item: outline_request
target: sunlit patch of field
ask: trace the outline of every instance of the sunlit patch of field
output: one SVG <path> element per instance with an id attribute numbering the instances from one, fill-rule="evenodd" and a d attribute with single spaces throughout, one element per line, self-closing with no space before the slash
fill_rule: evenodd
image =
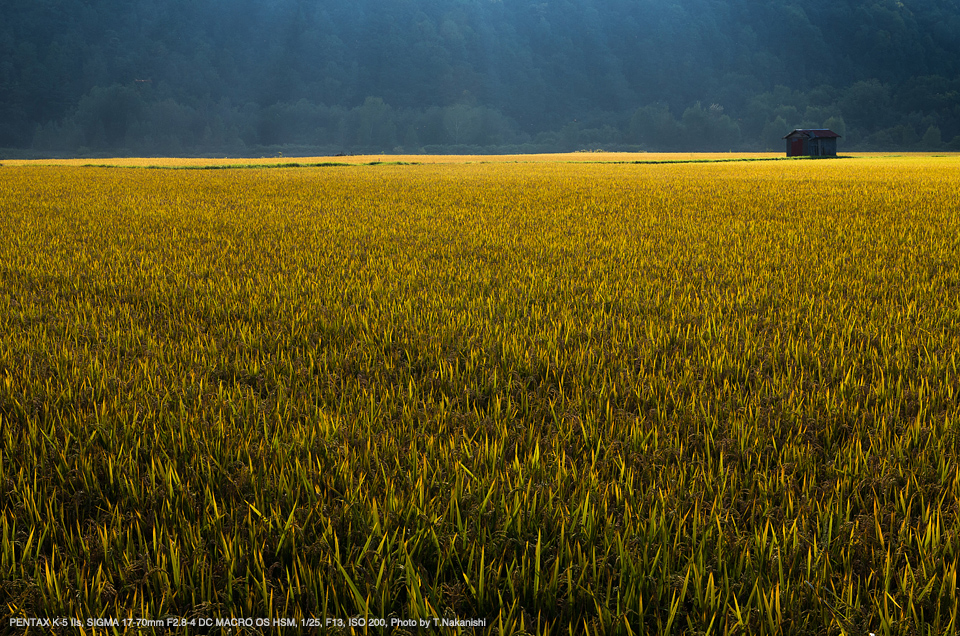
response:
<path id="1" fill-rule="evenodd" d="M 537 163 L 687 163 L 765 160 L 787 160 L 783 152 L 723 153 L 649 153 L 584 152 L 516 155 L 420 155 L 396 154 L 296 157 L 277 156 L 273 157 L 137 158 L 100 158 L 17 160 L 3 160 L 0 165 L 15 166 L 41 165 L 93 167 L 196 168 L 305 167 L 328 167 L 340 165 L 506 163 L 514 164 Z M 841 153 L 841 158 L 865 157 L 882 158 L 938 158 L 959 157 L 960 153 L 934 152 L 909 152 L 903 153 L 859 152 L 855 153 Z M 789 158 L 794 161 L 803 159 Z"/>
<path id="2" fill-rule="evenodd" d="M 580 163 L 605 153 L 576 153 L 561 159 L 390 158 L 410 164 L 206 170 L 154 170 L 3 163 L 0 179 L 0 606 L 11 617 L 224 618 L 363 619 L 486 618 L 486 633 L 669 633 L 761 634 L 957 632 L 960 504 L 960 156 L 856 157 L 833 161 L 673 162 Z M 369 165 L 377 157 L 341 158 Z"/>
<path id="3" fill-rule="evenodd" d="M 787 159 L 783 152 L 717 153 L 637 153 L 580 151 L 582 152 L 514 155 L 428 155 L 393 154 L 322 156 L 222 157 L 187 158 L 179 157 L 144 157 L 5 160 L 0 161 L 0 165 L 15 166 L 41 165 L 95 167 L 219 168 L 240 167 L 326 167 L 340 165 L 399 164 L 527 163 L 662 163 L 713 162 Z M 960 152 L 867 152 L 841 153 L 842 158 L 860 157 L 891 158 L 958 157 Z"/>
<path id="4" fill-rule="evenodd" d="M 87 159 L 3 160 L 4 165 L 118 166 L 137 167 L 209 167 L 232 166 L 280 166 L 294 163 L 305 165 L 344 164 L 348 165 L 382 163 L 449 164 L 472 163 L 604 162 L 671 161 L 709 161 L 754 158 L 770 158 L 782 156 L 783 153 L 632 153 L 577 152 L 565 153 L 513 155 L 420 155 L 390 154 L 306 157 L 192 158 L 121 158 Z"/>

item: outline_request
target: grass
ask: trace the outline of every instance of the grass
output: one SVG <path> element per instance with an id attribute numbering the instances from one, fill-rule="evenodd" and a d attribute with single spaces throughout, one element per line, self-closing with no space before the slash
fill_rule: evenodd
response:
<path id="1" fill-rule="evenodd" d="M 957 630 L 960 295 L 960 175 L 955 157 L 872 158 L 830 162 L 699 163 L 647 165 L 548 162 L 397 165 L 196 171 L 30 165 L 4 166 L 0 180 L 0 604 L 8 618 L 41 617 L 141 619 L 320 618 L 318 633 L 350 633 L 349 617 L 384 619 L 391 634 L 390 619 L 487 619 L 483 633 L 940 634 Z M 164 633 L 227 633 L 187 624 Z M 239 626 L 232 633 L 276 630 Z"/>

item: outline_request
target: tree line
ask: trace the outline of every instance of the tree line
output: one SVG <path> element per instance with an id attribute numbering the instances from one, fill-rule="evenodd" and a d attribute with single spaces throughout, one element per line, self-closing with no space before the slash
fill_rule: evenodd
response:
<path id="1" fill-rule="evenodd" d="M 336 2 L 327 0 L 6 0 L 0 8 L 0 147 L 43 153 L 191 154 L 273 152 L 405 152 L 615 149 L 646 150 L 781 150 L 781 137 L 795 127 L 829 127 L 844 135 L 840 149 L 960 149 L 960 7 L 948 0 L 807 1 L 687 0 L 670 4 L 654 0 L 413 0 Z"/>

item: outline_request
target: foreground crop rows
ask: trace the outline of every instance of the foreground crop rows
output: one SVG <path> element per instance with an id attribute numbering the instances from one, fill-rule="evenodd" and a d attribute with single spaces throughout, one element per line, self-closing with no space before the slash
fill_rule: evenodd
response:
<path id="1" fill-rule="evenodd" d="M 202 171 L 36 166 L 0 167 L 0 605 L 9 616 L 206 617 L 347 617 L 487 619 L 487 633 L 698 633 L 731 634 L 946 633 L 957 630 L 960 369 L 960 165 L 955 158 L 865 158 L 830 161 L 662 165 L 525 164 L 397 165 Z"/>

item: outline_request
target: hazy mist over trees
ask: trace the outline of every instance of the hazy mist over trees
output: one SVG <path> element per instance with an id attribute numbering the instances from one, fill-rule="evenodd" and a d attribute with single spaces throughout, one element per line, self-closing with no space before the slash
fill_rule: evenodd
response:
<path id="1" fill-rule="evenodd" d="M 608 150 L 782 150 L 781 137 L 795 127 L 829 127 L 843 135 L 839 149 L 960 149 L 960 5 L 954 0 L 674 0 L 4 0 L 0 5 L 0 147 L 38 154 L 311 154 L 347 152 L 456 152 Z"/>

